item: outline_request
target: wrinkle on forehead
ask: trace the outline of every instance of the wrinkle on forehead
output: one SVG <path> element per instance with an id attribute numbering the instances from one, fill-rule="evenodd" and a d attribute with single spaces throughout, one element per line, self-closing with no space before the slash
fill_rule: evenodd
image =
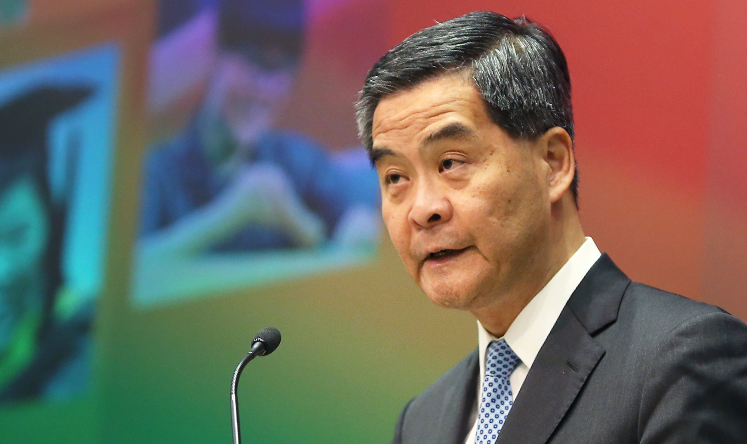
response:
<path id="1" fill-rule="evenodd" d="M 424 81 L 414 88 L 399 92 L 380 101 L 374 113 L 372 133 L 374 140 L 379 136 L 386 135 L 385 139 L 402 131 L 407 131 L 419 139 L 425 138 L 434 131 L 431 126 L 449 121 L 449 113 L 454 115 L 454 122 L 460 122 L 468 126 L 469 122 L 464 120 L 466 116 L 468 120 L 477 121 L 484 114 L 482 97 L 477 89 L 470 80 L 461 75 L 454 74 Z M 456 86 L 465 86 L 461 88 Z"/>

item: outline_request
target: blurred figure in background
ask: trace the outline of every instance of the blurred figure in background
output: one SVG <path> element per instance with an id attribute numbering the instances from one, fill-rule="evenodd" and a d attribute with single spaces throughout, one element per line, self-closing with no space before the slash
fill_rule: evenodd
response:
<path id="1" fill-rule="evenodd" d="M 48 166 L 47 132 L 49 123 L 60 114 L 77 105 L 90 95 L 92 89 L 85 87 L 38 86 L 0 106 L 0 402 L 25 399 L 63 397 L 81 391 L 88 384 L 90 369 L 90 334 L 93 310 L 88 298 L 78 298 L 64 285 L 61 269 L 61 255 L 64 238 L 66 207 L 52 199 L 47 172 Z"/>
<path id="2" fill-rule="evenodd" d="M 277 0 L 270 2 L 258 0 L 224 0 L 206 7 L 216 9 L 216 39 L 217 51 L 204 98 L 186 128 L 162 146 L 154 148 L 147 159 L 141 221 L 142 252 L 151 258 L 186 256 L 203 252 L 307 248 L 330 244 L 351 245 L 372 245 L 378 238 L 378 217 L 376 197 L 375 183 L 366 184 L 337 164 L 324 149 L 302 135 L 273 129 L 276 118 L 290 96 L 302 49 L 305 21 L 303 2 L 299 0 Z M 162 13 L 170 10 L 165 2 Z"/>

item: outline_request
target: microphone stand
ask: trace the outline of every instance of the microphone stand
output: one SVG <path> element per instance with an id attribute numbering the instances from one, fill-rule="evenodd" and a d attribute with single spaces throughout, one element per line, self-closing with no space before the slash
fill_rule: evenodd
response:
<path id="1" fill-rule="evenodd" d="M 258 341 L 254 343 L 251 350 L 246 356 L 238 365 L 233 374 L 231 385 L 231 391 L 230 395 L 233 444 L 241 444 L 238 403 L 237 393 L 239 380 L 241 373 L 246 365 L 257 356 L 261 356 L 264 352 L 264 342 Z"/>

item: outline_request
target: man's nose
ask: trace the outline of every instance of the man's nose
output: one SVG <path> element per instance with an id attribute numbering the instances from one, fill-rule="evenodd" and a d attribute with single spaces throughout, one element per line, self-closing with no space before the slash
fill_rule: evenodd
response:
<path id="1" fill-rule="evenodd" d="M 434 186 L 430 184 L 422 184 L 418 189 L 415 196 L 415 200 L 410 211 L 409 217 L 412 222 L 420 227 L 427 228 L 443 223 L 451 219 L 453 212 L 453 208 L 448 198 Z"/>
<path id="2" fill-rule="evenodd" d="M 11 256 L 7 250 L 7 249 L 0 246 L 0 286 L 7 284 L 11 280 L 13 273 L 13 264 Z"/>

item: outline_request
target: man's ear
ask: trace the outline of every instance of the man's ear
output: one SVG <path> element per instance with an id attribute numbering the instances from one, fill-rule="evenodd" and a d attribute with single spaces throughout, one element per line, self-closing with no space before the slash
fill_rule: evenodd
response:
<path id="1" fill-rule="evenodd" d="M 575 158 L 573 150 L 573 142 L 567 131 L 559 127 L 553 127 L 544 133 L 540 138 L 540 144 L 548 170 L 547 183 L 549 190 L 550 201 L 554 203 L 559 200 L 569 190 L 575 174 Z"/>

